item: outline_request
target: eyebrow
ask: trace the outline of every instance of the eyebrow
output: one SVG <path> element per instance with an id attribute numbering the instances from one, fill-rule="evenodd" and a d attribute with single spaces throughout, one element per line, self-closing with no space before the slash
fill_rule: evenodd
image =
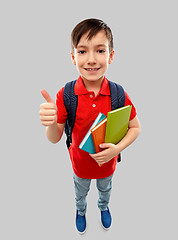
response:
<path id="1" fill-rule="evenodd" d="M 105 44 L 99 44 L 94 47 L 107 47 L 107 45 Z M 77 48 L 87 48 L 87 46 L 85 45 L 78 45 Z"/>

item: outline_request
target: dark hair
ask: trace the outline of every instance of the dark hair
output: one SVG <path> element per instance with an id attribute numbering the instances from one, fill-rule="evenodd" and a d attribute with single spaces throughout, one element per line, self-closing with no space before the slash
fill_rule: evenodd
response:
<path id="1" fill-rule="evenodd" d="M 84 34 L 88 32 L 88 38 L 89 40 L 94 36 L 100 31 L 104 30 L 106 34 L 106 36 L 109 42 L 109 52 L 110 50 L 110 53 L 113 48 L 113 37 L 111 29 L 110 29 L 108 25 L 101 20 L 99 19 L 90 18 L 82 21 L 76 25 L 71 34 L 71 46 L 73 51 L 75 47 L 76 48 L 81 38 Z"/>

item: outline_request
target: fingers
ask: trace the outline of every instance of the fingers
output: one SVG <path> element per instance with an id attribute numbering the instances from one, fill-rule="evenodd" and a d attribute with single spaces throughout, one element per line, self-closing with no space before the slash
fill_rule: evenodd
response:
<path id="1" fill-rule="evenodd" d="M 41 108 L 39 113 L 41 117 L 42 116 L 52 116 L 56 115 L 56 109 L 45 109 Z"/>
<path id="2" fill-rule="evenodd" d="M 40 114 L 40 118 L 42 125 L 47 126 L 49 126 L 55 123 L 56 121 L 57 123 L 57 110 L 55 109 L 46 109 L 42 107 L 41 108 L 39 114 Z"/>
<path id="3" fill-rule="evenodd" d="M 48 103 L 54 103 L 54 100 L 53 100 L 45 89 L 44 89 L 40 91 L 42 92 L 41 93 L 42 95 Z"/>
<path id="4" fill-rule="evenodd" d="M 111 143 L 103 143 L 99 145 L 100 148 L 104 148 L 105 149 L 113 146 L 112 145 Z"/>
<path id="5" fill-rule="evenodd" d="M 39 115 L 40 113 L 40 118 L 42 125 L 47 126 L 49 126 L 55 123 L 56 121 L 57 123 L 57 115 L 56 110 L 51 110 L 47 111 L 49 110 L 45 110 L 41 109 Z"/>
<path id="6" fill-rule="evenodd" d="M 40 120 L 43 121 L 54 121 L 56 119 L 54 114 L 52 117 L 51 115 L 47 116 L 43 115 L 40 115 Z"/>
<path id="7" fill-rule="evenodd" d="M 101 152 L 93 154 L 88 154 L 99 164 L 103 164 L 109 161 L 118 154 L 117 150 L 115 145 L 111 143 L 102 143 L 104 144 L 100 144 L 100 147 L 104 149 Z"/>
<path id="8" fill-rule="evenodd" d="M 56 109 L 56 104 L 54 103 L 44 103 L 40 105 L 40 109 L 43 109 L 52 110 Z"/>
<path id="9" fill-rule="evenodd" d="M 104 162 L 103 161 L 105 158 L 105 153 L 103 156 L 103 153 L 99 152 L 100 153 L 92 154 L 88 154 L 98 163 Z"/>
<path id="10" fill-rule="evenodd" d="M 55 122 L 56 124 L 56 119 L 54 118 L 49 119 L 41 118 L 41 122 L 43 126 L 50 126 L 54 124 Z"/>

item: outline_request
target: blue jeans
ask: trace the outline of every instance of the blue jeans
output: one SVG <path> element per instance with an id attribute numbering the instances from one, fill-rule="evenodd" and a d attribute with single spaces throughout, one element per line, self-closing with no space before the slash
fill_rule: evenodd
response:
<path id="1" fill-rule="evenodd" d="M 90 188 L 91 180 L 92 179 L 87 179 L 79 178 L 74 172 L 73 178 L 74 180 L 75 192 L 76 198 L 75 196 L 76 203 L 76 207 L 78 211 L 78 212 L 81 216 L 85 215 L 87 208 L 87 206 L 86 197 Z M 112 185 L 112 179 L 113 175 L 109 176 L 110 177 L 100 179 L 96 179 L 96 184 L 99 194 L 98 204 L 98 208 L 102 211 L 106 210 L 108 205 L 111 193 Z"/>

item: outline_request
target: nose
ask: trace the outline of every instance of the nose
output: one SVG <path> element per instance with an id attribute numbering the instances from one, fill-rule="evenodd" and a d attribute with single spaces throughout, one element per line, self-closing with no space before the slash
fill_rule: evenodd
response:
<path id="1" fill-rule="evenodd" d="M 96 64 L 96 57 L 94 53 L 92 52 L 91 51 L 88 55 L 88 62 L 87 60 L 88 64 L 92 65 L 95 64 Z"/>

